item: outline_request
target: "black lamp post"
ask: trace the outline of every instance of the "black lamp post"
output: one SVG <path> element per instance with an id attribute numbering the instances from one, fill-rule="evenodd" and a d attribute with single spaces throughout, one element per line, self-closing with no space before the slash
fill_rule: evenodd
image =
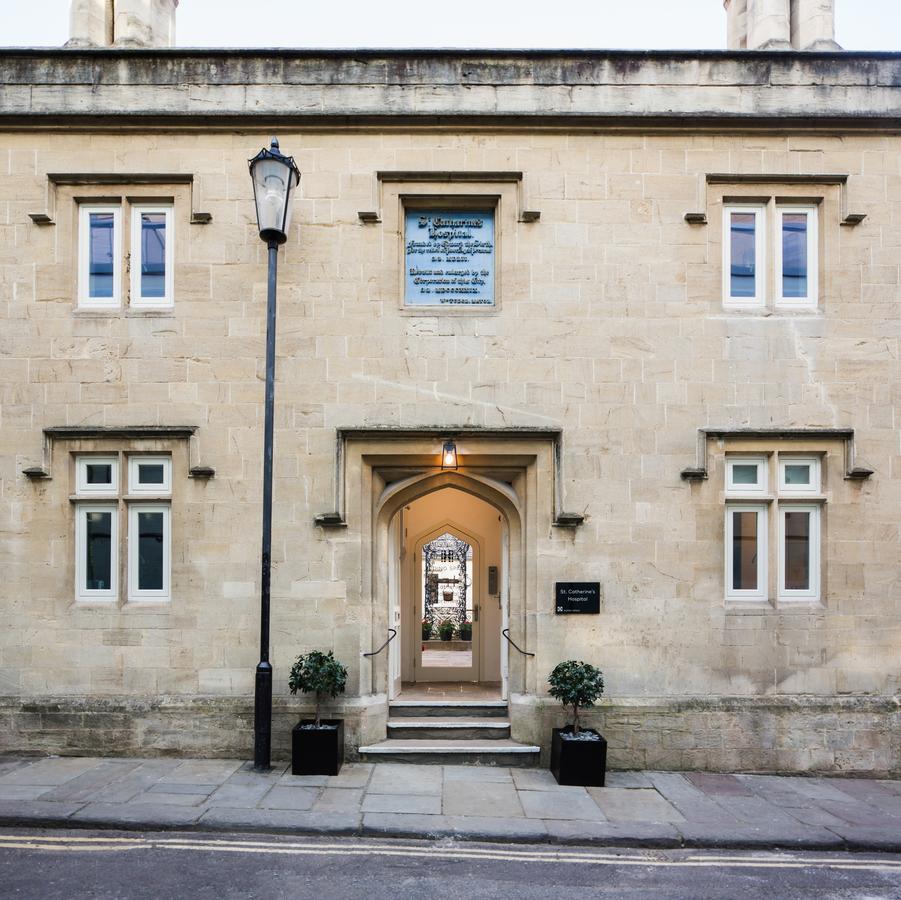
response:
<path id="1" fill-rule="evenodd" d="M 268 244 L 268 279 L 264 434 L 261 582 L 260 656 L 255 675 L 254 766 L 257 770 L 270 769 L 271 751 L 272 670 L 269 658 L 273 455 L 277 258 L 278 247 L 286 241 L 291 219 L 291 205 L 294 190 L 299 182 L 300 174 L 293 159 L 280 153 L 277 139 L 273 136 L 270 149 L 262 149 L 249 163 L 253 185 L 260 238 Z"/>

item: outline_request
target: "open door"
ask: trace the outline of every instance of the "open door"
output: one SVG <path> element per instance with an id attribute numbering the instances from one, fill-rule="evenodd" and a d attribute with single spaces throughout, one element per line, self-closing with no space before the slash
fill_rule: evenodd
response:
<path id="1" fill-rule="evenodd" d="M 509 644 L 503 634 L 510 627 L 509 616 L 509 540 L 509 530 L 505 522 L 502 529 L 501 550 L 500 592 L 501 622 L 500 662 L 501 678 L 501 697 L 506 701 L 509 697 Z"/>
<path id="2" fill-rule="evenodd" d="M 388 587 L 389 605 L 388 625 L 398 633 L 388 645 L 388 700 L 394 700 L 401 692 L 403 634 L 401 633 L 402 569 L 404 550 L 404 542 L 402 537 L 404 533 L 403 510 L 401 510 L 389 531 L 388 539 L 389 545 Z"/>

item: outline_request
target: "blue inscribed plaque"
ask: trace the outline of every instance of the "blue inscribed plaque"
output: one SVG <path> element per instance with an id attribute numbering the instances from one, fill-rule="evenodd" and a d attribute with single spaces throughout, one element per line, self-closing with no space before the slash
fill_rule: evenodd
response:
<path id="1" fill-rule="evenodd" d="M 494 210 L 423 210 L 407 209 L 405 213 L 405 301 L 407 306 L 490 306 L 494 305 L 495 245 Z"/>

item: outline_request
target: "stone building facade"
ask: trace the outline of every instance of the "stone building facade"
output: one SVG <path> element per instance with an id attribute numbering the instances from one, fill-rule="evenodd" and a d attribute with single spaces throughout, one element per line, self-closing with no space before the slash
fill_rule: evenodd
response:
<path id="1" fill-rule="evenodd" d="M 901 261 L 901 56 L 801 49 L 750 51 L 746 30 L 726 52 L 205 51 L 112 46 L 0 51 L 0 555 L 0 750 L 25 752 L 247 755 L 252 744 L 253 671 L 259 656 L 259 556 L 266 253 L 257 233 L 247 161 L 275 132 L 302 172 L 290 234 L 279 260 L 272 639 L 277 753 L 304 702 L 287 694 L 287 672 L 296 653 L 331 648 L 349 669 L 348 692 L 334 707 L 346 718 L 351 751 L 384 739 L 389 701 L 422 674 L 417 553 L 439 532 L 473 543 L 473 589 L 483 611 L 468 680 L 490 682 L 508 700 L 514 738 L 545 747 L 563 712 L 546 694 L 546 675 L 559 660 L 582 657 L 604 669 L 608 693 L 594 713 L 616 767 L 898 773 L 901 638 L 899 272 Z M 410 303 L 408 252 L 408 216 L 486 215 L 493 225 L 490 303 Z M 556 614 L 556 583 L 598 583 L 598 615 Z M 454 441 L 458 468 L 441 469 L 442 444 Z M 163 228 L 167 252 L 156 258 L 149 242 Z"/>

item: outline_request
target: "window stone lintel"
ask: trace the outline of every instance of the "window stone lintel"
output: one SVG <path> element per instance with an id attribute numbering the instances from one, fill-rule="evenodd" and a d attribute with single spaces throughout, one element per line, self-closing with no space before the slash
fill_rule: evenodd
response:
<path id="1" fill-rule="evenodd" d="M 855 433 L 853 428 L 759 428 L 699 428 L 698 433 L 697 454 L 696 465 L 684 468 L 681 472 L 681 479 L 691 482 L 701 481 L 708 478 L 708 439 L 727 438 L 737 439 L 744 438 L 759 438 L 782 441 L 818 439 L 831 439 L 843 441 L 845 466 L 844 479 L 849 480 L 865 480 L 874 474 L 874 470 L 864 466 L 857 465 L 855 461 Z"/>
<path id="2" fill-rule="evenodd" d="M 130 440 L 153 439 L 185 440 L 189 441 L 189 477 L 202 479 L 215 477 L 215 468 L 197 463 L 198 448 L 197 437 L 198 425 L 150 425 L 148 426 L 51 426 L 43 430 L 43 448 L 41 465 L 29 467 L 21 471 L 32 481 L 49 480 L 52 476 L 52 454 L 54 442 L 62 440 L 88 440 L 105 439 Z"/>

